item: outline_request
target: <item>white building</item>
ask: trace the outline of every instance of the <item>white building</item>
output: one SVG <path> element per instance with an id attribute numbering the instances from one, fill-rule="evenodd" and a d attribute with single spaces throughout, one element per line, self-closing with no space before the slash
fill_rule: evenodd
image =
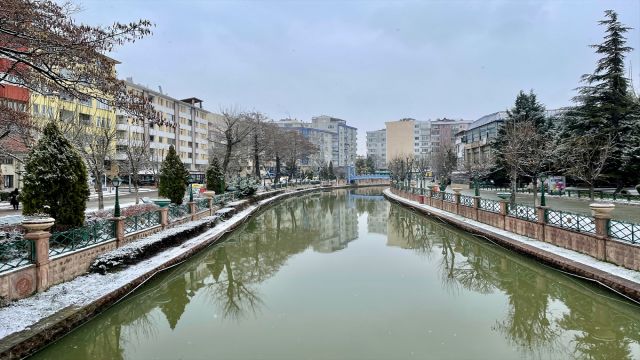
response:
<path id="1" fill-rule="evenodd" d="M 380 129 L 382 130 L 369 131 L 366 133 L 366 137 L 367 157 L 371 158 L 375 161 L 375 165 L 376 169 L 387 169 L 386 150 L 386 129 Z"/>

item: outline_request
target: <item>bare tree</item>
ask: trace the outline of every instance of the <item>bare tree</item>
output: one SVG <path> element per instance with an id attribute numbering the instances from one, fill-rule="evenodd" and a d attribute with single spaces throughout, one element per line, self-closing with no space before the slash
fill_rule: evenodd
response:
<path id="1" fill-rule="evenodd" d="M 293 178 L 297 173 L 298 164 L 302 161 L 310 156 L 317 151 L 317 147 L 308 140 L 300 133 L 297 131 L 286 131 L 281 134 L 282 139 L 287 139 L 279 146 L 283 146 L 281 152 L 286 165 L 288 169 L 288 175 Z"/>
<path id="2" fill-rule="evenodd" d="M 139 181 L 141 171 L 149 169 L 151 166 L 151 160 L 150 137 L 143 133 L 136 133 L 129 127 L 125 133 L 123 139 L 126 144 L 124 149 L 124 153 L 126 157 L 125 166 L 129 174 L 129 184 L 133 183 L 135 195 L 135 203 L 139 204 Z"/>
<path id="3" fill-rule="evenodd" d="M 422 154 L 415 157 L 415 168 L 419 181 L 421 182 L 420 187 L 423 188 L 425 184 L 426 174 L 431 168 L 431 160 L 429 155 L 425 154 Z"/>
<path id="4" fill-rule="evenodd" d="M 614 146 L 614 141 L 612 136 L 608 134 L 592 134 L 590 135 L 577 135 L 564 140 L 561 145 L 562 154 L 565 154 L 563 163 L 566 167 L 566 173 L 571 176 L 583 181 L 589 185 L 590 199 L 594 200 L 594 188 L 596 181 L 602 177 L 602 172 L 611 156 Z"/>
<path id="5" fill-rule="evenodd" d="M 270 128 L 276 126 L 266 123 L 267 116 L 260 112 L 252 112 L 246 115 L 250 121 L 251 131 L 251 143 L 254 173 L 257 180 L 261 178 L 260 170 L 261 164 L 261 159 L 264 155 L 265 151 L 269 145 L 267 138 L 272 132 Z"/>
<path id="6" fill-rule="evenodd" d="M 539 178 L 550 170 L 552 162 L 555 157 L 556 149 L 554 138 L 549 133 L 545 133 L 538 130 L 533 121 L 525 121 L 517 125 L 521 140 L 523 142 L 522 146 L 526 147 L 526 155 L 518 161 L 518 172 L 522 175 L 531 179 L 533 186 L 533 205 L 536 206 L 538 189 L 537 184 Z"/>
<path id="7" fill-rule="evenodd" d="M 390 172 L 392 177 L 395 181 L 400 182 L 411 181 L 411 175 L 413 171 L 414 167 L 415 158 L 413 154 L 407 154 L 405 155 L 399 155 L 393 158 L 389 161 L 388 168 Z"/>
<path id="8" fill-rule="evenodd" d="M 0 54 L 2 66 L 0 73 L 0 83 L 14 84 L 38 93 L 64 93 L 79 98 L 106 97 L 115 107 L 122 100 L 126 100 L 126 89 L 123 81 L 119 80 L 113 70 L 115 61 L 103 56 L 119 46 L 138 40 L 150 34 L 152 25 L 148 20 L 141 20 L 127 24 L 116 23 L 106 27 L 79 24 L 71 17 L 79 9 L 69 2 L 62 3 L 46 0 L 3 0 L 0 10 Z"/>
<path id="9" fill-rule="evenodd" d="M 471 179 L 472 179 L 474 187 L 476 186 L 478 181 L 484 179 L 494 171 L 495 167 L 495 158 L 491 152 L 487 151 L 482 151 L 484 152 L 480 152 L 478 157 L 474 157 L 465 160 L 464 165 L 464 170 Z"/>
<path id="10" fill-rule="evenodd" d="M 531 136 L 530 129 L 526 121 L 518 122 L 513 121 L 504 125 L 503 145 L 499 150 L 502 161 L 507 169 L 511 182 L 511 203 L 515 205 L 515 198 L 517 190 L 517 181 L 522 169 L 524 160 L 528 155 L 531 150 L 527 142 L 527 136 Z"/>
<path id="11" fill-rule="evenodd" d="M 457 166 L 457 157 L 456 153 L 454 149 L 451 145 L 445 144 L 439 147 L 436 152 L 434 156 L 434 164 L 435 174 L 439 179 L 441 184 L 448 184 L 451 178 L 451 174 L 456 170 Z"/>
<path id="12" fill-rule="evenodd" d="M 233 109 L 227 109 L 222 111 L 222 119 L 213 125 L 212 137 L 208 140 L 214 144 L 214 149 L 221 149 L 223 158 L 222 169 L 226 176 L 228 176 L 229 165 L 233 157 L 239 158 L 237 153 L 242 144 L 252 132 L 252 127 L 247 115 L 243 113 L 240 113 Z"/>

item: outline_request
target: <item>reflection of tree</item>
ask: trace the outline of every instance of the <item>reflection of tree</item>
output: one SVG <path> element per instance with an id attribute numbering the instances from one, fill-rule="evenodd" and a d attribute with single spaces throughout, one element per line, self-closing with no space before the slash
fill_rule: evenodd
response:
<path id="1" fill-rule="evenodd" d="M 560 344 L 561 334 L 573 331 L 574 357 L 592 359 L 628 359 L 632 357 L 630 343 L 640 343 L 640 317 L 637 310 L 627 304 L 594 295 L 594 290 L 511 254 L 506 251 L 439 222 L 416 214 L 397 205 L 392 205 L 389 214 L 389 245 L 411 249 L 420 254 L 439 256 L 439 263 L 444 287 L 460 287 L 473 292 L 485 294 L 499 290 L 507 296 L 509 307 L 504 320 L 496 322 L 492 329 L 498 332 L 528 355 L 537 358 L 547 358 L 570 353 Z M 560 318 L 556 318 L 548 306 L 552 300 L 561 301 L 569 311 Z"/>

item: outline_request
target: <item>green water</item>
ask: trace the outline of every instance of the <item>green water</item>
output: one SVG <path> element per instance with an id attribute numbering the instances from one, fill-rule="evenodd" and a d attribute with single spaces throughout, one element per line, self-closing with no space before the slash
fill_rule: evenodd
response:
<path id="1" fill-rule="evenodd" d="M 383 200 L 380 188 L 318 193 L 287 200 L 262 212 L 221 243 L 148 282 L 131 296 L 33 357 L 39 359 L 518 359 L 631 359 L 640 357 L 640 308 L 591 284 L 570 277 L 439 222 L 419 215 Z"/>

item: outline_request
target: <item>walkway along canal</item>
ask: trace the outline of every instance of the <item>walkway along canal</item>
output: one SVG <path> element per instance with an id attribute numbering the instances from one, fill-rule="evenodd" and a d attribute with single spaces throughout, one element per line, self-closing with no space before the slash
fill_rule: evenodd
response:
<path id="1" fill-rule="evenodd" d="M 303 358 L 324 359 L 469 359 L 564 358 L 629 359 L 640 357 L 640 307 L 593 284 L 564 274 L 433 219 L 427 218 L 383 199 L 381 187 L 314 193 L 286 200 L 260 213 L 221 242 L 148 282 L 130 296 L 35 355 L 32 359 L 299 359 Z"/>

